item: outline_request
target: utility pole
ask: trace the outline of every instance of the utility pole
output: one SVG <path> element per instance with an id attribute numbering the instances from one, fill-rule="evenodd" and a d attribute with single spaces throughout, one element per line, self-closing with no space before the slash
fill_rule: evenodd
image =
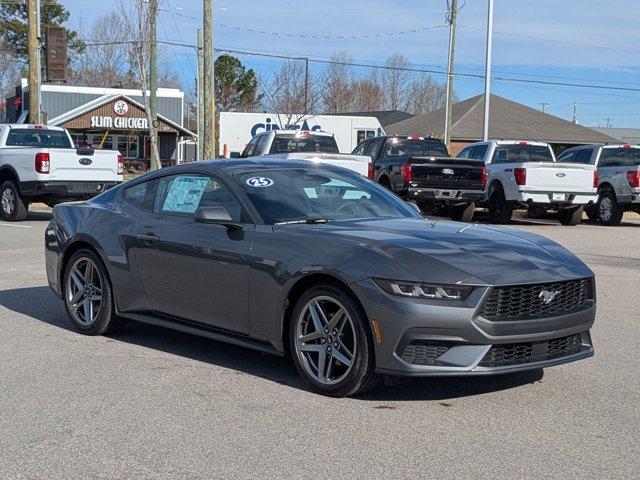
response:
<path id="1" fill-rule="evenodd" d="M 449 32 L 448 68 L 445 112 L 445 131 L 444 140 L 447 148 L 450 148 L 452 116 L 453 86 L 454 74 L 455 40 L 456 36 L 457 14 L 457 0 L 451 0 L 451 2 L 448 6 L 447 18 L 450 27 Z"/>
<path id="2" fill-rule="evenodd" d="M 575 125 L 577 122 L 577 103 L 575 102 L 574 101 L 573 106 L 572 121 Z"/>
<path id="3" fill-rule="evenodd" d="M 540 104 L 542 108 L 542 112 L 545 113 L 545 107 L 551 103 L 548 102 L 539 102 L 539 106 Z"/>
<path id="4" fill-rule="evenodd" d="M 215 144 L 215 97 L 214 88 L 213 41 L 212 18 L 212 0 L 204 0 L 203 5 L 203 35 L 204 57 L 203 61 L 204 71 L 204 90 L 203 94 L 204 100 L 203 116 L 204 114 L 203 149 L 203 156 L 207 159 L 211 159 L 216 157 Z"/>
<path id="5" fill-rule="evenodd" d="M 493 24 L 493 0 L 488 0 L 487 36 L 486 45 L 485 83 L 484 104 L 483 140 L 486 141 L 489 139 L 490 105 L 491 83 L 491 70 L 492 48 Z"/>
<path id="6" fill-rule="evenodd" d="M 609 117 L 607 117 L 607 121 L 606 126 L 607 128 L 611 128 L 612 126 L 611 122 L 611 118 Z"/>
<path id="7" fill-rule="evenodd" d="M 309 59 L 310 58 L 306 57 L 304 58 L 305 62 L 305 81 L 304 102 L 304 114 L 307 115 L 308 113 L 308 102 L 309 80 Z"/>
<path id="8" fill-rule="evenodd" d="M 41 76 L 39 59 L 40 55 L 39 30 L 39 18 L 40 16 L 38 0 L 28 0 L 27 6 L 28 10 L 28 76 L 29 98 L 29 118 L 31 123 L 41 123 L 40 74 Z"/>
<path id="9" fill-rule="evenodd" d="M 150 138 L 151 149 L 150 170 L 156 170 L 161 168 L 158 149 L 158 128 L 157 105 L 157 31 L 157 0 L 150 0 L 149 6 L 150 24 L 150 77 L 149 81 L 150 93 L 150 112 L 152 125 L 150 129 L 151 139 Z"/>
<path id="10" fill-rule="evenodd" d="M 204 158 L 203 153 L 203 139 L 205 130 L 204 125 L 204 79 L 203 36 L 203 30 L 198 28 L 197 33 L 197 135 L 197 160 L 201 160 Z"/>

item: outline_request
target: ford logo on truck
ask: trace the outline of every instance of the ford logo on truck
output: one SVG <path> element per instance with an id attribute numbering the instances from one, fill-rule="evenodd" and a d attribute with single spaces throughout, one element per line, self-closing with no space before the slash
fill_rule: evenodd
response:
<path id="1" fill-rule="evenodd" d="M 452 175 L 454 174 L 454 170 L 449 168 L 445 168 L 442 170 L 442 174 L 447 175 Z"/>
<path id="2" fill-rule="evenodd" d="M 81 165 L 87 166 L 92 164 L 92 160 L 88 158 L 82 158 L 78 160 Z"/>

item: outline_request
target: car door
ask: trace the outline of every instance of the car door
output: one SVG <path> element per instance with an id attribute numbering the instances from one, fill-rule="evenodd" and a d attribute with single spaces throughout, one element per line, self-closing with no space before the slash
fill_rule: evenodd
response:
<path id="1" fill-rule="evenodd" d="M 162 176 L 158 181 L 154 205 L 154 213 L 138 225 L 135 246 L 135 256 L 141 281 L 151 308 L 159 313 L 240 333 L 249 333 L 248 291 L 250 260 L 254 225 L 250 223 L 233 191 L 221 179 L 197 173 Z M 243 230 L 229 230 L 225 226 L 194 222 L 194 212 L 201 206 L 224 206 L 235 222 L 243 223 Z"/>

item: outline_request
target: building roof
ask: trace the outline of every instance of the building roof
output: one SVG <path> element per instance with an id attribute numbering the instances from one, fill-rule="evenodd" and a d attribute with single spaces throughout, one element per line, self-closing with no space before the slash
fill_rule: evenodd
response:
<path id="1" fill-rule="evenodd" d="M 640 128 L 615 128 L 597 127 L 593 129 L 601 133 L 605 134 L 618 140 L 622 143 L 629 144 L 640 144 Z"/>
<path id="2" fill-rule="evenodd" d="M 388 125 L 392 124 L 414 117 L 414 115 L 410 113 L 398 110 L 390 110 L 388 111 L 371 111 L 353 112 L 337 113 L 328 115 L 347 116 L 352 116 L 373 117 L 377 118 L 383 128 L 384 128 Z"/>
<path id="3" fill-rule="evenodd" d="M 489 139 L 537 140 L 549 143 L 567 144 L 610 143 L 619 141 L 614 138 L 590 128 L 579 125 L 496 95 L 491 95 Z M 484 95 L 478 95 L 452 105 L 452 127 L 451 140 L 478 141 L 483 139 Z M 389 134 L 422 135 L 443 135 L 445 120 L 445 108 L 437 110 L 389 125 L 385 129 Z"/>

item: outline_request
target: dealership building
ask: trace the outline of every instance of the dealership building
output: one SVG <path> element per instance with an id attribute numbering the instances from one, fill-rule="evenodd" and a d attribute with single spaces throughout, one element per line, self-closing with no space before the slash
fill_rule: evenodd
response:
<path id="1" fill-rule="evenodd" d="M 148 122 L 141 91 L 132 89 L 69 86 L 65 85 L 42 84 L 41 89 L 41 103 L 46 125 L 63 127 L 69 130 L 76 144 L 87 143 L 97 148 L 117 150 L 130 161 L 144 161 L 150 158 L 150 143 L 148 131 Z M 184 127 L 184 92 L 177 89 L 158 88 L 157 93 L 158 115 L 159 124 L 158 131 L 159 154 L 162 161 L 172 163 L 183 160 L 184 145 L 195 141 L 195 134 Z M 24 78 L 16 89 L 14 96 L 6 100 L 6 120 L 10 123 L 28 123 L 29 99 L 29 91 L 27 82 Z"/>

